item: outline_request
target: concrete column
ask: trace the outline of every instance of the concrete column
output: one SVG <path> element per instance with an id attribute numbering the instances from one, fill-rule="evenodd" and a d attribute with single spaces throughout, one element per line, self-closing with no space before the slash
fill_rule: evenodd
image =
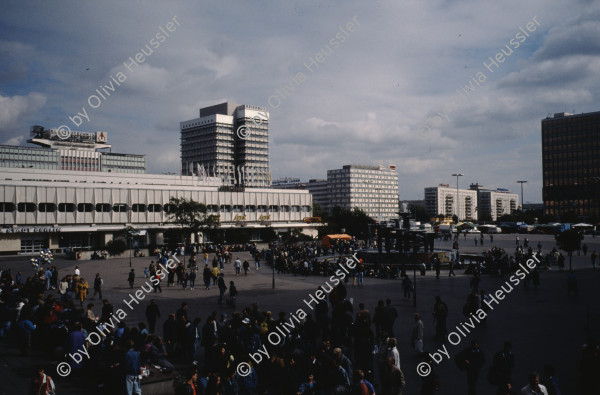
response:
<path id="1" fill-rule="evenodd" d="M 156 235 L 156 245 L 159 246 L 163 245 L 164 243 L 164 233 L 162 232 L 157 232 Z"/>

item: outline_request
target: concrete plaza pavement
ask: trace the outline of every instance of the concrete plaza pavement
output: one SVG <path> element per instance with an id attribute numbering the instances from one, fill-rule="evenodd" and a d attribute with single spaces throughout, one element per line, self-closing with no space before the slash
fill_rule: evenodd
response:
<path id="1" fill-rule="evenodd" d="M 567 296 L 566 273 L 555 269 L 541 272 L 541 287 L 537 290 L 525 290 L 522 284 L 508 294 L 488 315 L 487 322 L 479 324 L 455 346 L 446 341 L 438 344 L 433 339 L 435 329 L 431 313 L 435 296 L 439 294 L 449 307 L 447 326 L 449 332 L 456 331 L 456 326 L 465 321 L 462 308 L 469 290 L 470 277 L 457 270 L 457 277 L 448 277 L 448 272 L 444 269 L 440 279 L 435 279 L 435 273 L 429 272 L 424 276 L 417 275 L 417 307 L 413 308 L 413 300 L 404 300 L 399 280 L 365 279 L 365 287 L 353 287 L 351 283 L 347 283 L 348 297 L 354 300 L 355 312 L 359 302 L 365 303 L 372 315 L 378 300 L 390 298 L 399 315 L 394 328 L 406 381 L 405 395 L 419 394 L 421 379 L 416 373 L 417 357 L 410 344 L 410 337 L 415 311 L 422 315 L 425 326 L 425 351 L 432 352 L 445 345 L 452 358 L 474 339 L 478 339 L 487 361 L 480 373 L 478 394 L 495 394 L 495 389 L 487 383 L 486 376 L 494 353 L 501 349 L 504 341 L 512 341 L 516 362 L 513 378 L 515 388 L 526 385 L 528 372 L 536 370 L 541 374 L 544 364 L 554 364 L 564 394 L 577 394 L 580 379 L 578 368 L 582 345 L 590 334 L 600 339 L 600 308 L 597 303 L 600 270 L 592 271 L 589 256 L 592 250 L 600 251 L 600 238 L 585 237 L 589 248 L 587 257 L 575 255 L 573 259 L 579 287 L 579 296 Z M 122 308 L 127 314 L 125 321 L 129 327 L 145 320 L 144 312 L 150 298 L 157 299 L 161 312 L 161 317 L 157 325 L 157 333 L 161 335 L 163 321 L 185 301 L 189 304 L 189 315 L 191 319 L 198 316 L 204 319 L 213 311 L 230 314 L 256 301 L 262 311 L 271 310 L 275 316 L 280 310 L 291 314 L 301 307 L 307 314 L 310 310 L 303 301 L 326 281 L 327 277 L 311 276 L 276 275 L 276 287 L 272 290 L 272 271 L 265 264 L 257 272 L 252 261 L 249 276 L 234 276 L 232 265 L 225 265 L 225 281 L 234 280 L 238 289 L 237 308 L 217 305 L 218 290 L 215 286 L 205 291 L 199 274 L 195 290 L 184 290 L 179 287 L 166 287 L 166 280 L 161 283 L 163 292 L 149 295 L 131 310 L 124 302 L 145 283 L 143 271 L 154 257 L 132 258 L 132 265 L 137 275 L 133 290 L 128 286 L 129 258 L 89 261 L 73 261 L 57 256 L 55 262 L 61 278 L 79 266 L 83 277 L 90 283 L 90 298 L 93 293 L 92 287 L 94 275 L 99 272 L 104 279 L 103 296 L 111 302 L 116 310 Z M 18 349 L 2 342 L 0 349 L 0 374 L 7 379 L 0 380 L 0 393 L 13 394 L 26 393 L 27 384 L 36 358 L 18 356 Z M 453 360 L 445 359 L 433 368 L 441 380 L 440 394 L 463 395 L 467 392 L 466 374 L 458 370 Z M 33 272 L 28 257 L 0 257 L 1 269 L 12 268 L 13 274 L 21 270 L 26 277 Z M 80 383 L 76 378 L 57 380 L 59 394 L 81 394 Z M 487 235 L 483 246 L 475 246 L 472 236 L 464 240 L 461 235 L 460 250 L 466 253 L 479 252 L 492 246 Z M 541 239 L 543 251 L 549 251 L 555 243 L 552 235 L 527 235 L 532 249 Z M 483 275 L 480 288 L 493 293 L 508 280 Z M 494 235 L 494 244 L 512 253 L 516 235 Z M 89 302 L 95 303 L 96 314 L 100 312 L 101 302 L 88 299 L 84 306 Z M 452 242 L 436 242 L 436 247 L 447 248 Z M 248 253 L 234 253 L 234 257 L 249 258 Z"/>

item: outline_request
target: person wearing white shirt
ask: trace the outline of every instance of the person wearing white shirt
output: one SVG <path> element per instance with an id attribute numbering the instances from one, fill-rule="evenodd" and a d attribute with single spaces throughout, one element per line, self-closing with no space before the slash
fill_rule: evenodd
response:
<path id="1" fill-rule="evenodd" d="M 548 395 L 548 392 L 545 386 L 539 383 L 539 375 L 535 372 L 533 372 L 528 375 L 529 380 L 529 384 L 521 389 L 521 395 Z"/>
<path id="2" fill-rule="evenodd" d="M 80 271 L 78 267 L 79 266 L 76 266 L 74 272 L 74 273 L 76 276 L 80 276 Z"/>
<path id="3" fill-rule="evenodd" d="M 387 357 L 389 358 L 393 358 L 395 366 L 400 369 L 400 358 L 398 350 L 396 346 L 397 346 L 397 340 L 394 338 L 388 338 L 387 343 Z"/>

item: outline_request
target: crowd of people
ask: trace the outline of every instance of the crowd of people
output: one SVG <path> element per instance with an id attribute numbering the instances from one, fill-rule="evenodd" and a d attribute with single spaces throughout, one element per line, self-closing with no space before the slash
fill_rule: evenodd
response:
<path id="1" fill-rule="evenodd" d="M 329 292 L 327 299 L 319 301 L 312 312 L 299 319 L 283 312 L 274 314 L 255 303 L 237 309 L 235 282 L 225 282 L 225 277 L 242 276 L 248 272 L 250 262 L 238 258 L 235 253 L 246 248 L 251 254 L 255 270 L 260 270 L 262 261 L 277 268 L 288 261 L 299 266 L 334 252 L 341 255 L 330 260 L 336 264 L 361 246 L 349 243 L 328 250 L 312 244 L 271 246 L 260 251 L 251 245 L 228 248 L 217 246 L 192 251 L 187 261 L 181 259 L 181 251 L 177 251 L 180 262 L 164 276 L 167 286 L 194 289 L 196 273 L 201 269 L 204 289 L 215 285 L 219 290 L 218 303 L 228 302 L 234 309 L 232 313 L 222 314 L 214 311 L 206 317 L 189 317 L 187 302 L 175 311 L 163 316 L 156 299 L 149 300 L 145 308 L 146 321 L 129 327 L 124 320 L 115 325 L 113 305 L 102 296 L 103 280 L 99 272 L 93 280 L 94 300 L 98 295 L 98 306 L 88 300 L 89 285 L 77 267 L 61 279 L 55 266 L 49 264 L 24 281 L 21 272 L 14 276 L 9 268 L 0 274 L 0 338 L 15 339 L 24 356 L 34 350 L 44 352 L 53 362 L 67 361 L 75 374 L 84 377 L 90 388 L 100 389 L 105 393 L 138 393 L 144 380 L 139 377 L 151 365 L 165 372 L 186 372 L 176 386 L 175 393 L 198 394 L 371 394 L 401 394 L 406 384 L 400 361 L 399 341 L 393 327 L 399 316 L 390 298 L 381 299 L 371 312 L 364 304 L 350 302 L 346 283 L 342 281 Z M 494 355 L 487 380 L 498 388 L 497 394 L 508 395 L 516 393 L 512 385 L 515 358 L 509 341 Z M 478 342 L 474 342 L 455 358 L 458 369 L 466 371 L 469 393 L 474 395 L 485 358 Z M 541 376 L 532 372 L 523 393 L 560 394 L 553 366 L 547 364 Z M 410 338 L 411 346 L 419 360 L 432 364 L 427 351 L 432 345 L 424 344 L 426 329 L 420 315 L 415 313 L 413 330 Z M 439 343 L 445 339 L 449 306 L 438 296 L 432 308 L 435 325 L 435 338 Z M 53 392 L 56 367 L 37 367 L 32 386 L 36 394 Z M 494 247 L 489 250 L 492 259 L 508 263 L 506 275 L 534 253 L 517 248 L 513 257 Z M 590 367 L 600 367 L 600 351 L 594 340 L 590 339 L 585 347 L 581 365 L 582 376 L 589 380 Z M 433 372 L 418 383 L 409 384 L 424 394 L 445 393 L 439 376 Z M 157 250 L 152 262 L 144 272 L 145 277 L 157 276 L 157 272 L 174 254 L 166 250 Z M 466 314 L 484 306 L 485 293 L 478 288 L 480 274 L 476 272 L 471 283 L 474 295 L 467 300 L 471 304 Z M 99 328 L 106 334 L 97 344 L 91 344 L 88 335 Z M 78 362 L 67 357 L 84 347 L 90 355 Z M 133 268 L 127 278 L 132 288 L 137 277 Z M 248 369 L 243 375 L 237 368 L 243 362 Z M 152 292 L 163 292 L 158 281 Z M 408 299 L 412 288 L 409 278 L 404 276 L 408 283 Z M 162 336 L 157 335 L 157 327 L 162 321 Z M 225 264 L 233 269 L 224 275 Z"/>

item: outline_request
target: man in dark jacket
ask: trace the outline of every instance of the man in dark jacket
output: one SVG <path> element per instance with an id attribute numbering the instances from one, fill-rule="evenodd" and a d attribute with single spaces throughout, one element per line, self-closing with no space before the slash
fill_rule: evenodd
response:
<path id="1" fill-rule="evenodd" d="M 217 283 L 219 290 L 219 295 L 218 304 L 223 304 L 223 301 L 225 293 L 227 289 L 227 287 L 225 284 L 224 278 L 224 274 L 220 272 Z"/>
<path id="2" fill-rule="evenodd" d="M 384 362 L 381 367 L 380 372 L 381 379 L 382 385 L 382 395 L 402 395 L 403 388 L 405 387 L 405 381 L 404 376 L 401 370 L 396 366 L 393 358 L 389 357 Z"/>

